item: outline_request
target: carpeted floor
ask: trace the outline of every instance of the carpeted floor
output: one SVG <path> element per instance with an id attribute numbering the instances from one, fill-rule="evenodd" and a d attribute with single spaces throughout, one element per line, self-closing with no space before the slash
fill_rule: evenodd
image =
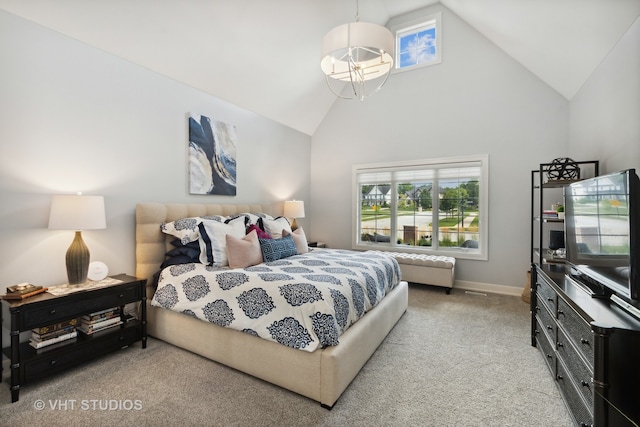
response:
<path id="1" fill-rule="evenodd" d="M 571 421 L 539 350 L 530 346 L 529 307 L 518 298 L 498 295 L 477 295 L 454 289 L 449 296 L 442 289 L 411 285 L 409 293 L 409 309 L 339 400 L 331 411 L 321 408 L 318 403 L 154 339 L 149 340 L 147 349 L 143 350 L 137 345 L 50 379 L 22 387 L 19 402 L 11 403 L 6 369 L 0 391 L 0 426 L 84 426 L 119 425 L 158 426 L 520 426 L 571 426 Z"/>

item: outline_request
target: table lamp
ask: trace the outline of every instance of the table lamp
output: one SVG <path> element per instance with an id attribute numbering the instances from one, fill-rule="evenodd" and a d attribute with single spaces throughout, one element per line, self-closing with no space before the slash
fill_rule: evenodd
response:
<path id="1" fill-rule="evenodd" d="M 48 229 L 75 230 L 75 237 L 66 253 L 66 267 L 69 284 L 83 284 L 87 279 L 90 257 L 89 250 L 82 238 L 81 230 L 98 229 L 106 228 L 104 201 L 103 196 L 85 196 L 79 195 L 54 195 L 52 201 Z"/>
<path id="2" fill-rule="evenodd" d="M 291 201 L 285 201 L 284 206 L 284 216 L 288 218 L 293 218 L 291 225 L 292 232 L 299 228 L 296 222 L 296 218 L 305 218 L 304 201 L 299 201 L 293 200 Z"/>

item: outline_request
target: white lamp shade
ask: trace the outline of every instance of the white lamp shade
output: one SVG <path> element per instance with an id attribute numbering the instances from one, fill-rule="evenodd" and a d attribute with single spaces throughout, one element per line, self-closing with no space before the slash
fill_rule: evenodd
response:
<path id="1" fill-rule="evenodd" d="M 393 57 L 395 41 L 393 34 L 386 28 L 377 24 L 362 22 L 353 22 L 335 27 L 325 35 L 322 45 L 321 68 L 326 76 L 339 80 L 350 81 L 350 69 L 353 65 L 351 61 L 355 61 L 363 71 L 363 80 L 367 81 L 385 76 L 392 69 L 394 61 Z"/>
<path id="2" fill-rule="evenodd" d="M 292 201 L 285 201 L 284 206 L 284 216 L 288 218 L 305 218 L 304 201 L 298 201 L 294 200 Z"/>
<path id="3" fill-rule="evenodd" d="M 101 229 L 106 228 L 106 223 L 104 203 L 104 198 L 100 196 L 62 195 L 53 195 L 52 200 L 48 229 L 71 230 L 78 230 Z"/>

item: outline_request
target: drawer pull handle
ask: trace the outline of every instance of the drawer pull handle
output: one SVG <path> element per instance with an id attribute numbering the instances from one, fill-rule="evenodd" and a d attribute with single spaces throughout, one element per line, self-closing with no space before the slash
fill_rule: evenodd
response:
<path id="1" fill-rule="evenodd" d="M 123 294 L 119 294 L 119 298 L 123 298 L 125 296 Z"/>
<path id="2" fill-rule="evenodd" d="M 589 340 L 585 339 L 586 338 L 581 338 L 580 341 L 582 344 L 589 345 Z"/>
<path id="3" fill-rule="evenodd" d="M 586 389 L 590 389 L 590 385 L 589 382 L 583 380 L 582 382 L 581 380 L 581 384 L 582 386 L 588 388 Z"/>
<path id="4" fill-rule="evenodd" d="M 54 309 L 50 310 L 50 315 L 55 315 L 56 311 L 57 310 Z"/>
<path id="5" fill-rule="evenodd" d="M 557 380 L 562 380 L 565 378 L 561 375 L 557 375 Z"/>
<path id="6" fill-rule="evenodd" d="M 564 317 L 565 313 L 561 310 L 558 310 L 558 316 L 563 315 Z"/>
<path id="7" fill-rule="evenodd" d="M 549 325 L 547 327 L 548 330 L 553 330 L 553 326 Z"/>
<path id="8" fill-rule="evenodd" d="M 56 364 L 56 360 L 55 359 L 50 361 L 50 365 L 52 366 Z"/>
<path id="9" fill-rule="evenodd" d="M 550 302 L 554 302 L 554 298 L 548 297 L 547 300 L 548 301 Z"/>
<path id="10" fill-rule="evenodd" d="M 548 357 L 546 358 L 553 359 L 553 355 L 549 354 L 545 355 Z"/>
<path id="11" fill-rule="evenodd" d="M 556 343 L 559 348 L 565 347 L 564 346 L 564 344 L 562 342 L 558 342 Z"/>

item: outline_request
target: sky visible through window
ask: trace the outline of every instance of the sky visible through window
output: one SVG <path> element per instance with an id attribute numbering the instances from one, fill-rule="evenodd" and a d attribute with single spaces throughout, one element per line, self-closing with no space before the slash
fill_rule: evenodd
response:
<path id="1" fill-rule="evenodd" d="M 436 42 L 436 26 L 431 26 L 427 28 L 423 27 L 414 32 L 399 36 L 399 48 L 400 52 L 399 59 L 399 68 L 403 68 L 430 62 L 437 59 Z"/>

